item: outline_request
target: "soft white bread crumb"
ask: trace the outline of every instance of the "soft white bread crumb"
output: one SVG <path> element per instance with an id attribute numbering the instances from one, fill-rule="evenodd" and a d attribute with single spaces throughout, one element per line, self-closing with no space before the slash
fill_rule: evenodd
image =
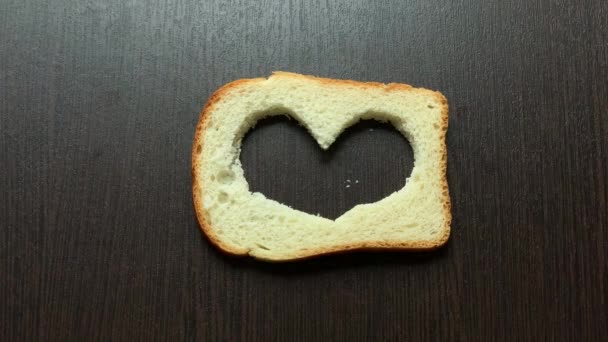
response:
<path id="1" fill-rule="evenodd" d="M 192 158 L 193 190 L 194 205 L 201 228 L 211 241 L 222 250 L 231 254 L 246 255 L 269 261 L 285 261 L 305 258 L 323 254 L 362 249 L 401 249 L 420 250 L 441 247 L 449 237 L 451 217 L 446 172 L 446 154 L 445 137 L 448 121 L 448 108 L 446 99 L 440 93 L 403 84 L 387 84 L 327 79 L 276 71 L 270 78 L 244 79 L 229 83 L 214 93 L 204 108 L 195 134 Z M 285 113 L 299 121 L 325 150 L 345 129 L 362 119 L 373 119 L 390 122 L 410 141 L 414 154 L 414 167 L 403 188 L 378 202 L 357 205 L 336 219 L 332 220 L 302 212 L 267 198 L 263 194 L 250 192 L 239 158 L 243 135 L 261 118 Z"/>

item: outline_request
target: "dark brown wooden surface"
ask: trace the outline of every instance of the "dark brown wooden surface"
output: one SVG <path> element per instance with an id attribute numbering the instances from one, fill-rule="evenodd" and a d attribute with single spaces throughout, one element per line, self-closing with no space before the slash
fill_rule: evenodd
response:
<path id="1" fill-rule="evenodd" d="M 0 341 L 147 341 L 151 340 L 292 341 L 471 341 L 606 340 L 608 331 L 608 3 L 603 0 L 573 1 L 297 1 L 59 1 L 3 0 L 0 4 Z M 215 89 L 233 79 L 268 75 L 274 69 L 340 78 L 408 83 L 442 91 L 450 101 L 448 177 L 453 207 L 452 237 L 445 249 L 429 254 L 365 253 L 328 257 L 295 264 L 273 265 L 226 257 L 215 250 L 199 233 L 191 202 L 190 147 L 200 108 Z M 411 170 L 412 156 L 406 142 L 389 127 L 365 123 L 347 132 L 335 148 L 324 154 L 296 124 L 271 119 L 247 137 L 242 158 L 252 187 L 304 210 L 335 217 L 356 203 L 373 201 L 399 188 Z M 345 179 L 359 179 L 357 186 L 345 188 Z"/>

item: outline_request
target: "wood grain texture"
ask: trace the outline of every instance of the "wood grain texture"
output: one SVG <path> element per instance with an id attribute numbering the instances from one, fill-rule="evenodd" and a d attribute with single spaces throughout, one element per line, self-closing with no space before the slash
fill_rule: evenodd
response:
<path id="1" fill-rule="evenodd" d="M 0 7 L 0 340 L 5 341 L 146 341 L 150 340 L 261 341 L 452 340 L 471 341 L 604 340 L 608 333 L 608 60 L 608 2 L 601 0 L 573 1 L 367 1 L 214 1 L 176 0 L 154 1 L 63 1 L 3 0 Z M 448 174 L 453 210 L 452 238 L 444 250 L 432 254 L 366 253 L 328 257 L 290 265 L 270 265 L 222 256 L 200 235 L 192 209 L 189 154 L 195 125 L 205 100 L 219 86 L 234 79 L 267 75 L 275 69 L 339 78 L 404 83 L 440 90 L 449 99 Z M 290 193 L 307 174 L 328 173 L 334 182 L 342 181 L 358 154 L 346 154 L 331 173 L 319 169 L 318 163 L 302 164 L 294 178 L 282 178 L 275 189 L 262 175 L 264 155 L 255 153 L 264 145 L 278 148 L 273 158 L 289 158 L 289 153 L 321 157 L 315 144 L 297 143 L 290 127 L 253 133 L 244 157 L 254 185 L 311 210 L 322 195 L 317 192 Z M 358 202 L 392 189 L 407 170 L 388 157 L 383 180 L 370 176 Z M 329 216 L 346 209 L 354 199 L 341 192 L 327 210 Z M 373 138 L 379 152 L 391 139 L 391 131 Z"/>

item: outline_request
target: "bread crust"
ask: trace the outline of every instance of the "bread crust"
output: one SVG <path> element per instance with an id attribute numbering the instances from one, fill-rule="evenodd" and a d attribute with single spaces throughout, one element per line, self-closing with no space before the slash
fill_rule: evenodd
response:
<path id="1" fill-rule="evenodd" d="M 256 78 L 235 80 L 221 87 L 212 94 L 201 111 L 195 133 L 192 149 L 191 159 L 192 186 L 194 207 L 198 223 L 201 230 L 211 243 L 224 253 L 236 256 L 245 256 L 249 255 L 257 259 L 270 262 L 288 262 L 308 259 L 331 254 L 338 254 L 355 251 L 375 251 L 379 250 L 392 251 L 429 251 L 442 247 L 449 239 L 451 227 L 451 205 L 447 180 L 447 149 L 445 141 L 448 125 L 448 103 L 446 98 L 439 92 L 421 88 L 415 88 L 407 84 L 393 83 L 364 82 L 351 80 L 341 80 L 279 71 L 272 73 L 284 77 L 302 78 L 330 86 L 344 87 L 344 86 L 360 88 L 364 90 L 372 88 L 380 88 L 386 91 L 410 91 L 423 92 L 434 97 L 441 105 L 441 163 L 442 201 L 445 226 L 441 229 L 441 233 L 436 240 L 398 242 L 368 241 L 357 244 L 350 244 L 336 245 L 329 248 L 304 249 L 295 254 L 279 259 L 266 258 L 256 255 L 252 255 L 248 249 L 240 248 L 226 244 L 215 233 L 211 223 L 206 217 L 202 189 L 198 187 L 197 170 L 204 167 L 204 162 L 200 156 L 205 142 L 205 135 L 212 107 L 233 90 L 246 83 L 266 81 L 268 78 Z"/>

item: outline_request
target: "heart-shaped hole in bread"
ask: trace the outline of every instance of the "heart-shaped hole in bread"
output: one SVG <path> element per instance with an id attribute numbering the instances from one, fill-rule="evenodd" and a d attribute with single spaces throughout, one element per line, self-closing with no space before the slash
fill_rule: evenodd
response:
<path id="1" fill-rule="evenodd" d="M 375 202 L 403 188 L 413 168 L 413 152 L 406 138 L 391 125 L 373 120 L 364 120 L 346 129 L 327 150 L 323 150 L 305 128 L 286 115 L 269 117 L 261 120 L 244 136 L 240 158 L 251 191 L 262 193 L 267 197 L 301 211 L 331 219 L 335 219 L 351 208 L 358 204 Z"/>

